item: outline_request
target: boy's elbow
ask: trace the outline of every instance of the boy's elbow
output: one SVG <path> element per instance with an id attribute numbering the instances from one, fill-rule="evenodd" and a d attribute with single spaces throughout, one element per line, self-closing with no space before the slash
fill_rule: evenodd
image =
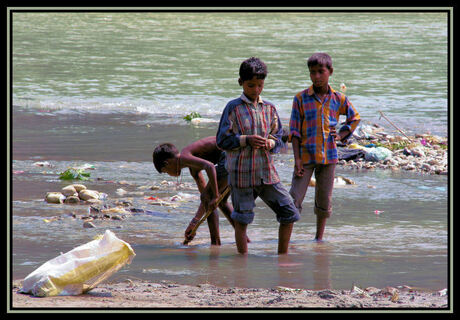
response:
<path id="1" fill-rule="evenodd" d="M 223 140 L 224 139 L 221 139 L 217 138 L 216 140 L 216 144 L 218 148 L 222 150 L 226 150 L 225 148 L 225 144 Z"/>
<path id="2" fill-rule="evenodd" d="M 225 138 L 217 139 L 216 138 L 216 143 L 219 149 L 220 148 L 222 150 L 233 150 L 235 147 L 233 141 L 228 137 L 223 137 Z"/>

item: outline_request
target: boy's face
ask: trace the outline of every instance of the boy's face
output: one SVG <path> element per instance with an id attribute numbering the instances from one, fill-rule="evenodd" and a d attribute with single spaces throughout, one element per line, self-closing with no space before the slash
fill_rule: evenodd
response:
<path id="1" fill-rule="evenodd" d="M 166 161 L 166 164 L 161 170 L 162 173 L 166 173 L 171 176 L 176 176 L 176 177 L 180 175 L 181 171 L 178 165 L 178 160 L 175 158 L 171 158 Z"/>
<path id="2" fill-rule="evenodd" d="M 254 102 L 257 101 L 264 87 L 264 79 L 258 79 L 258 78 L 254 76 L 251 80 L 247 80 L 243 81 L 240 79 L 238 80 L 240 85 L 243 87 L 243 92 L 247 98 Z"/>
<path id="3" fill-rule="evenodd" d="M 310 67 L 309 68 L 310 78 L 314 86 L 315 87 L 320 88 L 327 87 L 329 77 L 333 74 L 333 70 L 332 66 L 330 69 L 326 67 L 328 66 L 319 65 L 315 65 Z"/>

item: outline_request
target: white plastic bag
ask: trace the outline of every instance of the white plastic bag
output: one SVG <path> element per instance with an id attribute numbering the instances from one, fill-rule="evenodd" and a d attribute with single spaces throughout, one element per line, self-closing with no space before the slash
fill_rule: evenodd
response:
<path id="1" fill-rule="evenodd" d="M 365 160 L 369 161 L 373 161 L 375 162 L 387 159 L 388 158 L 392 157 L 392 151 L 384 147 L 377 147 L 373 148 L 367 148 L 365 156 Z"/>
<path id="2" fill-rule="evenodd" d="M 86 244 L 77 247 L 68 252 L 48 261 L 27 276 L 24 280 L 21 292 L 31 294 L 42 297 L 60 295 L 77 295 L 89 291 L 116 272 L 126 264 L 130 264 L 135 255 L 134 251 L 128 243 L 116 237 L 114 233 L 107 229 L 103 236 Z"/>

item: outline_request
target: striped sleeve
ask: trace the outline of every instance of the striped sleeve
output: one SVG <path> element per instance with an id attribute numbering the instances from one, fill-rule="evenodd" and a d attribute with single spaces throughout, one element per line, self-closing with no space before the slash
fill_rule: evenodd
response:
<path id="1" fill-rule="evenodd" d="M 269 133 L 276 138 L 275 142 L 275 146 L 269 151 L 272 153 L 278 153 L 284 145 L 283 140 L 282 142 L 283 131 L 282 124 L 280 118 L 276 109 L 273 105 L 272 108 L 272 118 L 271 116 L 272 122 L 270 127 L 270 131 Z"/>
<path id="2" fill-rule="evenodd" d="M 341 128 L 339 132 L 340 132 L 347 130 L 351 132 L 342 140 L 346 140 L 354 131 L 357 127 L 361 119 L 359 114 L 354 107 L 347 97 L 344 95 L 342 95 L 341 100 L 341 105 L 339 109 L 339 114 L 344 115 L 346 115 L 346 122 Z"/>
<path id="3" fill-rule="evenodd" d="M 225 108 L 221 116 L 220 122 L 216 136 L 216 142 L 218 147 L 223 150 L 233 150 L 237 149 L 241 146 L 240 143 L 240 134 L 237 132 L 233 132 L 233 118 L 234 116 L 232 112 L 234 108 L 233 104 L 229 103 Z"/>
<path id="4" fill-rule="evenodd" d="M 289 142 L 291 142 L 293 137 L 301 138 L 302 115 L 300 108 L 300 102 L 297 96 L 295 96 L 293 100 L 293 101 L 290 120 L 289 124 L 290 128 L 289 133 Z"/>

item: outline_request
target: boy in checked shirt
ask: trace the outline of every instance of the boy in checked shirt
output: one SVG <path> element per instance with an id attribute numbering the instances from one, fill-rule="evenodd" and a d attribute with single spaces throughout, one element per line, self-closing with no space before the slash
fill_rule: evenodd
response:
<path id="1" fill-rule="evenodd" d="M 298 93 L 293 100 L 290 123 L 290 133 L 289 138 L 292 143 L 295 162 L 294 172 L 290 192 L 300 213 L 304 198 L 313 172 L 315 172 L 316 183 L 315 190 L 315 205 L 314 209 L 317 219 L 316 241 L 322 241 L 327 218 L 331 217 L 332 211 L 331 202 L 335 171 L 335 166 L 338 161 L 336 141 L 345 141 L 357 127 L 360 121 L 360 116 L 344 94 L 338 92 L 331 88 L 328 81 L 333 72 L 332 61 L 331 57 L 325 53 L 315 53 L 307 61 L 310 77 L 313 84 L 308 88 Z M 339 115 L 346 115 L 346 121 L 337 134 L 335 127 L 338 123 Z"/>
<path id="2" fill-rule="evenodd" d="M 240 97 L 229 102 L 223 112 L 216 137 L 218 147 L 226 151 L 226 166 L 229 176 L 229 183 L 232 188 L 232 203 L 234 209 L 231 216 L 235 224 L 235 237 L 238 253 L 247 255 L 247 225 L 253 221 L 254 215 L 255 199 L 259 197 L 275 212 L 279 226 L 278 254 L 287 253 L 294 222 L 300 217 L 290 195 L 281 183 L 273 162 L 272 153 L 278 152 L 283 145 L 282 140 L 283 131 L 279 117 L 274 105 L 264 100 L 260 96 L 264 86 L 264 80 L 267 75 L 267 67 L 260 59 L 252 57 L 244 61 L 240 66 L 238 83 L 243 87 L 243 92 Z"/>

